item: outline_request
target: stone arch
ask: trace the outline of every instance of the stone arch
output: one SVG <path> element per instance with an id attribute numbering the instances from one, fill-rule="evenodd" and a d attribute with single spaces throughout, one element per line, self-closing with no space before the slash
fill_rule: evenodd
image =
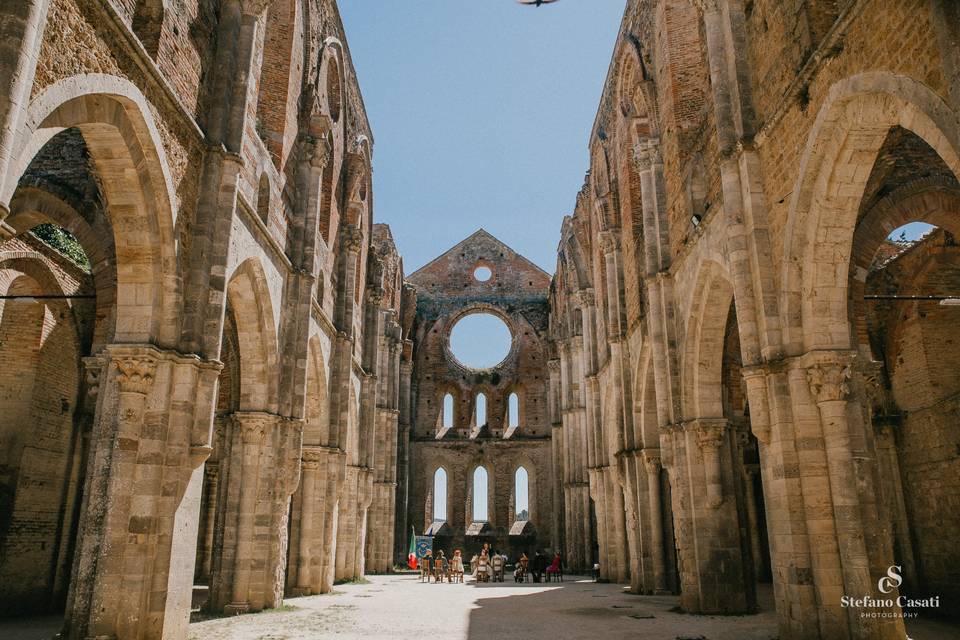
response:
<path id="1" fill-rule="evenodd" d="M 264 411 L 276 414 L 278 403 L 278 357 L 275 316 L 272 302 L 263 269 L 258 259 L 250 258 L 239 265 L 230 277 L 227 287 L 227 304 L 233 314 L 237 329 L 241 377 L 239 407 L 240 411 Z"/>
<path id="2" fill-rule="evenodd" d="M 921 178 L 895 190 L 868 211 L 854 230 L 849 278 L 849 318 L 855 328 L 861 350 L 867 348 L 868 344 L 864 295 L 869 270 L 878 250 L 890 233 L 907 223 L 917 221 L 924 222 L 945 230 L 960 239 L 960 192 L 955 185 L 948 185 L 939 180 L 928 178 Z"/>
<path id="3" fill-rule="evenodd" d="M 486 473 L 487 489 L 487 516 L 486 520 L 491 526 L 495 526 L 495 478 L 496 474 L 494 465 L 487 459 L 479 458 L 472 464 L 468 466 L 467 474 L 464 478 L 467 490 L 463 493 L 466 497 L 465 505 L 466 521 L 465 527 L 469 528 L 471 523 L 477 521 L 474 509 L 475 476 L 478 469 L 483 468 Z"/>
<path id="4" fill-rule="evenodd" d="M 71 303 L 63 299 L 0 300 L 0 382 L 3 392 L 0 396 L 0 461 L 0 533 L 0 616 L 50 613 L 62 608 L 66 599 L 75 544 L 74 526 L 79 507 L 79 489 L 84 477 L 84 470 L 78 407 L 80 401 L 81 344 Z M 65 290 L 40 254 L 28 251 L 0 252 L 0 294 L 30 296 L 71 294 Z"/>
<path id="5" fill-rule="evenodd" d="M 436 502 L 438 473 L 443 473 L 445 499 L 444 510 L 444 521 L 450 521 L 450 516 L 452 512 L 451 504 L 452 492 L 450 491 L 452 478 L 450 471 L 443 463 L 437 463 L 431 467 L 431 470 L 428 476 L 429 487 L 425 513 L 427 523 L 437 521 L 436 515 L 437 513 Z"/>
<path id="6" fill-rule="evenodd" d="M 914 133 L 930 146 L 956 177 L 960 175 L 960 134 L 955 113 L 927 87 L 913 79 L 884 72 L 870 72 L 847 78 L 832 86 L 810 133 L 801 159 L 799 177 L 790 200 L 782 270 L 785 340 L 788 353 L 796 354 L 813 349 L 848 349 L 851 345 L 847 303 L 850 259 L 858 209 L 870 171 L 888 131 L 895 125 Z"/>
<path id="7" fill-rule="evenodd" d="M 684 418 L 720 418 L 724 416 L 722 400 L 721 373 L 725 330 L 728 314 L 735 294 L 732 281 L 725 269 L 718 262 L 708 261 L 701 265 L 692 296 L 687 320 L 681 369 L 681 398 Z"/>
<path id="8" fill-rule="evenodd" d="M 436 429 L 438 433 L 447 428 L 455 428 L 457 424 L 459 400 L 459 389 L 454 385 L 443 385 L 438 388 L 438 415 Z M 450 398 L 450 407 L 447 406 L 447 399 Z"/>
<path id="9" fill-rule="evenodd" d="M 303 437 L 304 446 L 331 446 L 330 421 L 327 371 L 319 338 L 314 335 L 308 343 L 305 421 Z"/>
<path id="10" fill-rule="evenodd" d="M 320 111 L 328 117 L 332 126 L 331 137 L 332 148 L 331 157 L 324 168 L 322 181 L 319 223 L 320 234 L 326 244 L 330 245 L 338 232 L 341 209 L 337 192 L 345 157 L 345 96 L 345 82 L 343 74 L 343 51 L 341 42 L 335 38 L 328 38 L 324 45 L 318 70 L 317 87 L 320 97 Z"/>
<path id="11" fill-rule="evenodd" d="M 266 225 L 269 225 L 270 212 L 272 207 L 272 187 L 268 172 L 262 172 L 258 184 L 256 207 L 256 212 L 261 221 Z"/>
<path id="12" fill-rule="evenodd" d="M 621 40 L 620 48 L 615 55 L 617 62 L 617 83 L 615 93 L 617 111 L 620 117 L 630 124 L 630 136 L 633 143 L 643 138 L 659 136 L 655 92 L 653 84 L 649 79 L 636 42 L 630 39 Z"/>
<path id="13" fill-rule="evenodd" d="M 10 205 L 10 214 L 5 221 L 19 233 L 24 233 L 43 223 L 50 223 L 65 229 L 77 239 L 88 259 L 96 295 L 97 319 L 93 336 L 91 352 L 96 352 L 103 346 L 112 342 L 115 333 L 117 289 L 116 254 L 113 238 L 113 231 L 107 219 L 98 216 L 89 220 L 70 204 L 45 189 L 22 185 L 16 191 Z"/>
<path id="14" fill-rule="evenodd" d="M 524 409 L 524 385 L 518 382 L 510 386 L 505 393 L 506 400 L 505 405 L 505 415 L 504 424 L 506 429 L 520 427 L 523 421 Z M 516 416 L 512 415 L 514 401 L 516 404 Z"/>
<path id="15" fill-rule="evenodd" d="M 137 2 L 132 21 L 132 29 L 139 38 L 145 49 L 153 59 L 158 59 L 159 49 L 163 23 L 166 10 L 166 0 L 137 0 Z"/>
<path id="16" fill-rule="evenodd" d="M 526 470 L 528 481 L 528 521 L 541 526 L 547 523 L 540 521 L 542 514 L 538 512 L 536 499 L 540 488 L 539 483 L 540 479 L 537 466 L 532 458 L 521 451 L 516 457 L 510 468 L 511 472 L 510 480 L 511 486 L 511 494 L 510 505 L 513 512 L 509 514 L 511 525 L 516 516 L 516 473 L 521 467 Z"/>
<path id="17" fill-rule="evenodd" d="M 647 346 L 643 350 L 639 359 L 634 377 L 635 390 L 634 395 L 634 425 L 638 446 L 645 448 L 659 448 L 659 429 L 655 380 L 652 349 Z"/>
<path id="18" fill-rule="evenodd" d="M 81 132 L 94 162 L 106 202 L 106 210 L 112 226 L 117 258 L 117 315 L 115 340 L 122 342 L 158 343 L 162 346 L 174 346 L 179 338 L 180 316 L 179 312 L 180 282 L 174 229 L 176 221 L 172 183 L 161 140 L 146 100 L 134 85 L 124 79 L 98 74 L 88 74 L 62 80 L 45 89 L 30 105 L 26 122 L 15 144 L 16 165 L 12 167 L 0 194 L 0 201 L 10 202 L 19 181 L 30 162 L 53 136 L 64 129 L 75 128 Z"/>
<path id="19" fill-rule="evenodd" d="M 265 19 L 265 28 L 256 115 L 258 130 L 278 170 L 282 171 L 296 138 L 302 70 L 298 73 L 296 67 L 303 64 L 303 58 L 294 56 L 295 50 L 305 50 L 302 9 L 303 3 L 299 0 L 273 0 L 269 5 Z"/>

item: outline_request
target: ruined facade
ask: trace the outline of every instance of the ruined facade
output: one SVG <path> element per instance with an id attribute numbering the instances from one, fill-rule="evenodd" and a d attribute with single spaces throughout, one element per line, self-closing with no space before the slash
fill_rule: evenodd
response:
<path id="1" fill-rule="evenodd" d="M 591 165 L 572 216 L 565 218 L 551 297 L 553 425 L 563 441 L 564 545 L 568 559 L 599 563 L 603 577 L 626 582 L 638 593 L 678 592 L 683 609 L 695 613 L 742 613 L 757 609 L 757 585 L 771 581 L 783 638 L 904 638 L 903 620 L 842 606 L 842 596 L 890 598 L 877 582 L 895 565 L 904 572 L 900 595 L 956 598 L 960 523 L 956 516 L 958 366 L 952 328 L 959 316 L 937 299 L 960 294 L 956 243 L 960 165 L 960 18 L 956 4 L 939 0 L 822 2 L 631 0 L 627 7 L 590 141 Z M 918 220 L 940 229 L 900 255 L 886 237 L 901 225 Z"/>
<path id="2" fill-rule="evenodd" d="M 482 229 L 409 276 L 404 303 L 404 334 L 410 336 L 412 349 L 410 380 L 411 427 L 406 446 L 409 450 L 406 512 L 414 531 L 431 531 L 436 537 L 435 547 L 448 553 L 459 547 L 469 559 L 486 543 L 514 558 L 525 551 L 531 556 L 538 549 L 558 549 L 555 497 L 559 497 L 548 413 L 547 339 L 549 275 Z M 512 342 L 505 359 L 490 368 L 475 368 L 461 362 L 451 350 L 450 333 L 461 319 L 477 313 L 498 316 L 508 327 Z M 526 483 L 527 515 L 518 504 L 518 483 Z M 477 501 L 472 493 L 486 489 L 486 501 Z M 478 472 L 487 479 L 477 482 Z M 485 505 L 487 514 L 476 513 Z M 446 496 L 445 506 L 436 504 Z"/>
<path id="3" fill-rule="evenodd" d="M 407 278 L 388 227 L 374 223 L 371 134 L 336 4 L 326 0 L 0 0 L 0 391 L 0 617 L 65 612 L 64 638 L 184 638 L 192 601 L 214 612 L 257 611 L 371 572 L 388 572 L 404 556 L 411 531 L 434 533 L 440 548 L 474 551 L 485 541 L 504 551 L 562 550 L 568 570 L 592 570 L 641 594 L 679 594 L 682 609 L 695 614 L 750 613 L 769 582 L 784 638 L 903 638 L 903 621 L 842 606 L 841 597 L 881 596 L 879 579 L 898 566 L 904 595 L 957 601 L 960 570 L 957 308 L 939 302 L 960 295 L 960 9 L 950 0 L 629 0 L 589 143 L 591 163 L 571 216 L 564 218 L 554 278 L 481 230 Z M 504 360 L 488 368 L 465 367 L 449 350 L 455 324 L 479 312 L 505 322 L 513 340 Z M 911 221 L 938 227 L 915 244 L 890 241 L 890 232 Z"/>
<path id="4" fill-rule="evenodd" d="M 0 184 L 0 261 L 2 389 L 0 393 L 0 579 L 4 616 L 66 611 L 65 638 L 184 638 L 194 593 L 211 611 L 252 612 L 280 605 L 284 594 L 321 593 L 337 581 L 392 567 L 401 334 L 397 317 L 404 273 L 388 228 L 373 224 L 371 168 L 372 139 L 336 5 L 330 0 L 292 1 L 27 0 L 0 4 L 4 51 L 0 58 Z M 44 223 L 58 232 L 72 261 L 39 240 Z"/>

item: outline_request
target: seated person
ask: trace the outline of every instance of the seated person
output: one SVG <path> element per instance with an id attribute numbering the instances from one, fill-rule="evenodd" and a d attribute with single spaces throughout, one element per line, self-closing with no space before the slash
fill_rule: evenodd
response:
<path id="1" fill-rule="evenodd" d="M 464 572 L 463 562 L 460 549 L 454 551 L 454 555 L 450 562 L 450 572 L 453 578 L 459 578 L 462 582 L 462 576 Z"/>
<path id="2" fill-rule="evenodd" d="M 546 576 L 548 581 L 554 578 L 558 580 L 562 580 L 561 557 L 559 552 L 555 554 L 551 565 L 546 568 Z"/>

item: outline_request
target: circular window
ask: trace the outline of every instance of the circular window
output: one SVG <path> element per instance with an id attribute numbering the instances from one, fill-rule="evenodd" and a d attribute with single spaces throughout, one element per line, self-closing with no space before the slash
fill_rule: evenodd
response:
<path id="1" fill-rule="evenodd" d="M 512 334 L 505 322 L 493 314 L 482 312 L 467 315 L 457 321 L 450 333 L 450 350 L 458 362 L 467 367 L 475 369 L 485 369 L 497 366 L 509 355 L 512 344 Z"/>
<path id="2" fill-rule="evenodd" d="M 484 282 L 488 281 L 492 276 L 492 270 L 488 267 L 484 266 L 480 266 L 475 269 L 473 276 L 477 281 Z"/>
<path id="3" fill-rule="evenodd" d="M 327 85 L 326 90 L 331 119 L 335 124 L 339 122 L 342 103 L 340 81 L 340 74 L 336 63 L 331 59 L 328 65 L 327 76 Z"/>

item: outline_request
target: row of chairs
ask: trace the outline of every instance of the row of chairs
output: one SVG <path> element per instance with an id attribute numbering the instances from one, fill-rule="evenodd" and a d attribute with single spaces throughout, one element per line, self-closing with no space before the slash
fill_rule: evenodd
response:
<path id="1" fill-rule="evenodd" d="M 477 578 L 477 582 L 487 582 L 492 579 L 495 582 L 504 582 L 504 577 L 505 562 L 503 557 L 499 555 L 495 555 L 491 558 L 482 555 L 478 557 Z"/>
<path id="2" fill-rule="evenodd" d="M 421 560 L 420 564 L 421 574 L 421 582 L 425 581 L 428 583 L 433 579 L 438 583 L 446 580 L 451 583 L 458 582 L 463 583 L 463 573 L 462 568 L 453 571 L 449 562 L 444 567 L 444 560 L 440 559 L 436 559 L 430 560 L 425 558 Z"/>

